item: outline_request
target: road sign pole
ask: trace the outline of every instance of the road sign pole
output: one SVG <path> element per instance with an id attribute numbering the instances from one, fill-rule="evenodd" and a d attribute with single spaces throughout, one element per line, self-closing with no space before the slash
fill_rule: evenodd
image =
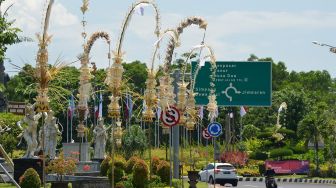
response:
<path id="1" fill-rule="evenodd" d="M 169 131 L 169 153 L 170 167 L 170 188 L 172 187 L 172 157 L 171 153 L 172 139 L 172 129 L 170 126 Z"/>
<path id="2" fill-rule="evenodd" d="M 215 149 L 217 148 L 215 146 L 216 142 L 215 144 L 216 138 L 217 137 L 213 137 L 213 141 L 214 153 L 214 172 L 216 168 L 216 160 Z M 216 182 L 216 173 L 214 173 L 214 188 L 215 188 Z"/>
<path id="3" fill-rule="evenodd" d="M 174 126 L 172 129 L 173 136 L 172 134 L 173 141 L 172 139 L 174 157 L 173 158 L 173 167 L 174 165 L 173 172 L 173 177 L 175 178 L 179 178 L 179 163 L 180 165 L 179 158 L 179 153 L 180 141 L 179 143 L 180 135 L 179 126 Z M 181 76 L 180 71 L 179 69 L 175 70 L 173 74 L 174 82 L 173 81 L 174 88 L 174 92 L 176 96 L 177 96 L 178 90 L 178 84 L 177 84 L 179 81 Z M 174 99 L 177 100 L 177 97 Z"/>

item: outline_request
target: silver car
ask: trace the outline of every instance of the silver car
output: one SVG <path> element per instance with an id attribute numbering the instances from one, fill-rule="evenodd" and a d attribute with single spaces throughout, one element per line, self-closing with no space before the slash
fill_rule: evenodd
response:
<path id="1" fill-rule="evenodd" d="M 238 184 L 238 179 L 237 172 L 235 168 L 232 164 L 228 163 L 209 163 L 206 167 L 199 172 L 199 175 L 200 181 L 208 182 L 212 184 L 217 183 L 215 184 L 225 185 L 226 183 L 230 183 L 235 188 Z"/>

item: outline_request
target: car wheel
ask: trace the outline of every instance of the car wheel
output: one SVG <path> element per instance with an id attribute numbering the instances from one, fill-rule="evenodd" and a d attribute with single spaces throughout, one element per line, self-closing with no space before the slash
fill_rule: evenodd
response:
<path id="1" fill-rule="evenodd" d="M 214 181 L 212 176 L 210 176 L 209 181 L 210 184 L 214 184 Z"/>
<path id="2" fill-rule="evenodd" d="M 233 187 L 237 187 L 238 182 L 233 182 L 232 185 Z"/>

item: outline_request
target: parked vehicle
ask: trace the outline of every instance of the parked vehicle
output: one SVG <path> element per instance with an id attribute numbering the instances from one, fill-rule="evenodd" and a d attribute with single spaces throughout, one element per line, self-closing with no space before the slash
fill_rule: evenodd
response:
<path id="1" fill-rule="evenodd" d="M 225 185 L 226 183 L 230 183 L 235 188 L 238 184 L 238 179 L 237 172 L 235 168 L 232 164 L 228 163 L 210 163 L 203 169 L 199 172 L 199 175 L 200 181 L 212 183 L 211 184 L 217 183 L 221 185 Z"/>

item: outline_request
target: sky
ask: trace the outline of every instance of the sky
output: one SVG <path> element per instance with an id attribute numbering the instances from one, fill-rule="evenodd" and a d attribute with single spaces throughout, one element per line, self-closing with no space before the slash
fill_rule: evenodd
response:
<path id="1" fill-rule="evenodd" d="M 336 77 L 336 54 L 329 52 L 328 48 L 315 45 L 311 41 L 317 41 L 336 46 L 335 32 L 336 28 L 336 0 L 328 0 L 247 0 L 155 0 L 160 12 L 161 24 L 161 29 L 175 28 L 184 18 L 192 16 L 200 16 L 208 22 L 205 38 L 205 43 L 213 48 L 217 60 L 224 61 L 245 61 L 252 53 L 261 58 L 266 57 L 272 57 L 276 62 L 281 61 L 285 63 L 289 71 L 327 70 L 332 77 Z M 74 62 L 82 51 L 83 40 L 81 36 L 82 30 L 81 22 L 83 17 L 80 8 L 83 0 L 55 0 L 52 12 L 48 33 L 53 35 L 52 42 L 49 46 L 49 63 L 53 64 L 59 56 L 64 62 Z M 9 20 L 15 20 L 15 25 L 24 31 L 19 35 L 33 38 L 35 42 L 26 42 L 10 46 L 6 55 L 11 63 L 22 66 L 26 63 L 35 65 L 38 46 L 35 34 L 41 32 L 43 18 L 46 7 L 46 0 L 7 0 L 2 8 L 14 4 L 8 13 Z M 138 60 L 149 63 L 154 50 L 154 44 L 158 38 L 154 35 L 155 25 L 155 12 L 151 6 L 146 6 L 144 10 L 144 15 L 135 12 L 127 29 L 122 49 L 125 53 L 124 60 L 129 61 Z M 89 36 L 96 31 L 105 31 L 110 34 L 112 43 L 111 50 L 115 49 L 120 34 L 122 23 L 133 1 L 129 0 L 102 0 L 96 1 L 90 0 L 89 10 L 85 16 L 87 23 L 86 30 Z M 191 50 L 193 46 L 200 44 L 202 40 L 204 31 L 194 26 L 184 30 L 181 36 L 181 46 L 176 49 L 175 58 Z M 98 68 L 107 68 L 109 64 L 107 57 L 108 45 L 99 39 L 94 45 L 90 55 L 91 61 L 96 62 Z M 156 65 L 160 64 L 164 58 L 165 50 L 168 40 L 164 39 L 160 47 L 161 58 L 156 61 Z M 14 67 L 6 62 L 6 71 L 11 75 L 16 74 Z M 73 64 L 79 67 L 79 63 Z"/>

